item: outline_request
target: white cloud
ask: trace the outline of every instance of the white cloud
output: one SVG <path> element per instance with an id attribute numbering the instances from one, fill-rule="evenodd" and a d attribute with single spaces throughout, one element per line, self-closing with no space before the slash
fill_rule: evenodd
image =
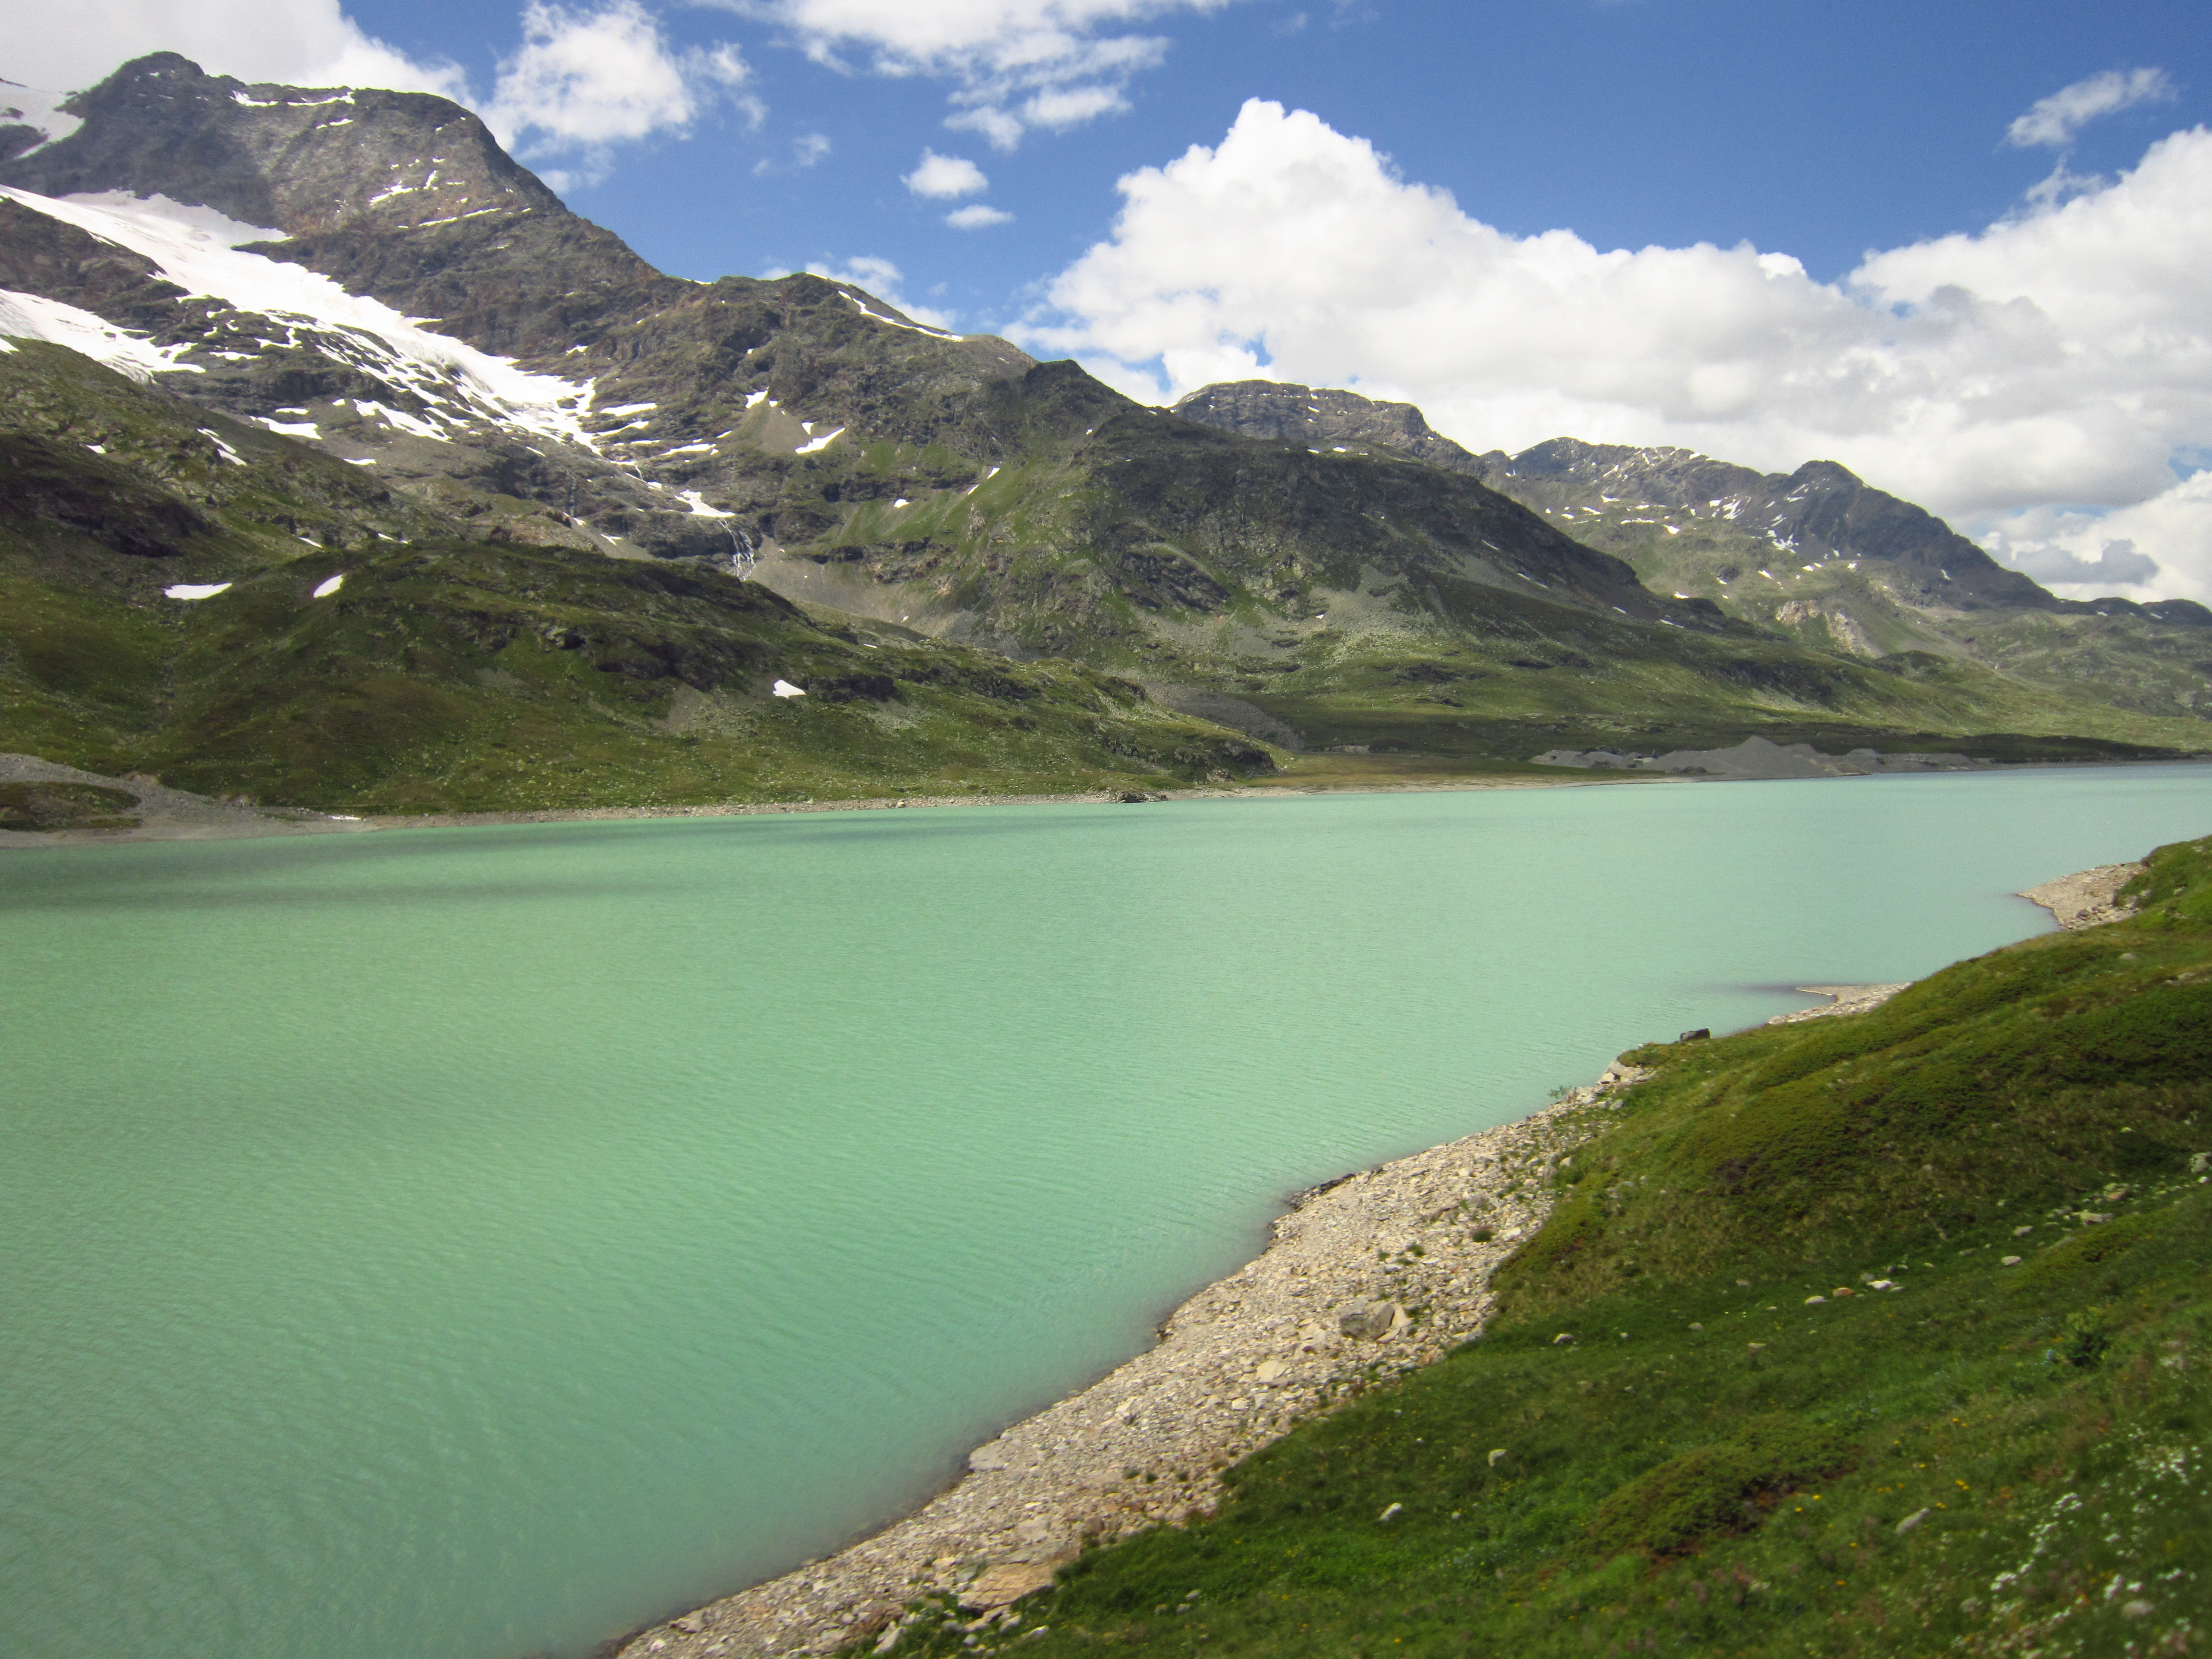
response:
<path id="1" fill-rule="evenodd" d="M 2212 439 L 2212 132 L 2179 131 L 2153 146 L 2136 170 L 2067 201 L 1987 228 L 1874 255 L 1842 283 L 1817 283 L 1789 255 L 1703 246 L 1601 251 L 1567 230 L 1515 238 L 1463 213 L 1448 192 L 1402 180 L 1367 142 L 1336 133 L 1315 116 L 1252 100 L 1220 144 L 1127 176 L 1114 233 L 1063 272 L 1048 290 L 1054 307 L 1017 333 L 1031 348 L 1073 353 L 1118 385 L 1164 399 L 1215 380 L 1264 374 L 1417 401 L 1439 428 L 1474 449 L 1516 448 L 1563 433 L 1607 442 L 1674 443 L 1768 469 L 1831 457 L 1884 488 L 2020 545 L 2043 540 L 2094 560 L 2106 540 L 2126 539 L 2160 565 L 2166 592 L 2212 580 L 2212 541 L 2186 527 L 2210 507 L 2195 481 L 2176 491 L 2173 459 Z M 2112 513 L 2098 532 L 2060 517 L 2032 534 L 2021 513 Z"/>
<path id="2" fill-rule="evenodd" d="M 606 0 L 595 9 L 574 9 L 544 0 L 530 0 L 522 11 L 523 45 L 501 62 L 492 99 L 481 112 L 501 140 L 530 158 L 573 154 L 581 159 L 576 170 L 545 175 L 556 190 L 605 177 L 610 145 L 668 132 L 684 133 L 702 112 L 747 82 L 750 72 L 735 45 L 673 49 L 656 17 L 636 0 Z M 739 94 L 737 100 L 757 126 L 764 112 L 757 101 Z"/>
<path id="3" fill-rule="evenodd" d="M 13 6 L 7 25 L 0 75 L 52 91 L 81 89 L 99 82 L 125 61 L 156 51 L 176 51 L 211 71 L 246 80 L 313 86 L 360 86 L 464 95 L 463 73 L 451 63 L 421 64 L 366 33 L 343 12 L 338 0 L 72 0 L 70 4 Z"/>
<path id="4" fill-rule="evenodd" d="M 2085 599 L 2111 594 L 2142 600 L 2180 597 L 2212 604 L 2212 473 L 2200 472 L 2142 501 L 2109 512 L 2042 505 L 2004 516 L 1991 526 L 1983 540 L 1993 553 L 2069 598 Z"/>
<path id="5" fill-rule="evenodd" d="M 2008 125 L 2007 139 L 2013 146 L 2062 148 L 2071 143 L 2079 130 L 2094 118 L 2147 103 L 2170 101 L 2177 94 L 2164 70 L 2150 67 L 2105 72 L 2069 85 L 2041 100 Z"/>
<path id="6" fill-rule="evenodd" d="M 1094 85 L 1083 87 L 1050 89 L 1033 95 L 1022 106 L 1021 117 L 1028 125 L 1060 130 L 1085 123 L 1103 114 L 1127 111 L 1130 106 L 1126 98 L 1117 88 Z"/>
<path id="7" fill-rule="evenodd" d="M 809 168 L 817 164 L 832 152 L 832 141 L 824 134 L 812 133 L 801 136 L 793 142 L 794 166 L 802 168 Z"/>
<path id="8" fill-rule="evenodd" d="M 907 188 L 915 194 L 934 198 L 951 198 L 983 191 L 988 188 L 988 178 L 975 163 L 964 158 L 944 155 L 925 149 L 921 162 L 914 172 L 902 177 Z"/>
<path id="9" fill-rule="evenodd" d="M 811 57 L 842 67 L 854 57 L 875 74 L 933 76 L 953 82 L 956 109 L 947 125 L 982 133 L 1000 149 L 1012 149 L 1030 126 L 1064 128 L 1128 107 L 1122 89 L 1130 76 L 1162 60 L 1168 42 L 1128 30 L 1146 20 L 1175 13 L 1217 10 L 1235 0 L 698 0 L 783 27 Z"/>
<path id="10" fill-rule="evenodd" d="M 1014 216 L 1012 213 L 981 204 L 974 204 L 954 211 L 946 216 L 945 223 L 954 228 L 966 230 L 984 228 L 1012 222 Z"/>

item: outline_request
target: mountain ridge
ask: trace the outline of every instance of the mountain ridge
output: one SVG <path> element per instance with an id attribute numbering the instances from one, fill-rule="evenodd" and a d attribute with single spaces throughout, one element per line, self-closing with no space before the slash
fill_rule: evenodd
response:
<path id="1" fill-rule="evenodd" d="M 1655 586 L 1578 515 L 1515 499 L 1407 408 L 1369 414 L 1378 440 L 1334 448 L 1248 437 L 1131 402 L 1068 362 L 1040 363 L 1006 341 L 929 328 L 854 285 L 810 275 L 693 283 L 658 274 L 611 234 L 574 216 L 459 106 L 427 95 L 247 85 L 158 53 L 66 102 L 75 129 L 0 166 L 0 334 L 88 356 L 143 388 L 135 397 L 25 349 L 0 353 L 0 404 L 40 485 L 13 533 L 42 582 L 118 603 L 116 629 L 141 628 L 144 586 L 116 577 L 124 541 L 163 547 L 206 586 L 297 559 L 429 537 L 589 559 L 672 561 L 779 594 L 795 609 L 776 625 L 842 633 L 869 649 L 898 638 L 1024 663 L 1066 661 L 1150 690 L 1153 720 L 1220 732 L 1216 719 L 1288 747 L 1352 747 L 1487 767 L 1562 748 L 1710 748 L 1745 739 L 2024 755 L 2076 738 L 2113 753 L 2191 752 L 2202 743 L 2192 708 L 2121 708 L 2064 681 L 2025 684 L 1964 656 L 1896 652 L 1870 661 L 1730 611 L 1725 594 Z M 207 517 L 206 465 L 241 468 L 214 530 L 188 529 L 184 510 Z M 150 493 L 136 507 L 100 484 L 126 452 Z M 153 432 L 177 432 L 198 472 L 163 471 Z M 335 466 L 362 482 L 304 501 L 300 481 Z M 23 692 L 40 708 L 63 694 L 43 682 Z M 190 408 L 257 429 L 253 442 Z"/>
<path id="2" fill-rule="evenodd" d="M 2190 601 L 2063 600 L 1995 560 L 1926 510 L 1868 485 L 1835 461 L 1809 460 L 1789 474 L 1767 474 L 1677 447 L 1606 445 L 1556 437 L 1511 455 L 1496 449 L 1479 455 L 1429 429 L 1418 408 L 1284 383 L 1247 380 L 1200 388 L 1176 405 L 1189 417 L 1278 441 L 1399 447 L 1430 464 L 1482 479 L 1587 541 L 1628 559 L 1649 586 L 1711 601 L 1778 636 L 1864 659 L 1919 651 L 1987 665 L 2055 689 L 2128 682 L 2136 706 L 2195 717 L 2206 710 L 2202 681 L 2212 670 L 2212 611 Z"/>

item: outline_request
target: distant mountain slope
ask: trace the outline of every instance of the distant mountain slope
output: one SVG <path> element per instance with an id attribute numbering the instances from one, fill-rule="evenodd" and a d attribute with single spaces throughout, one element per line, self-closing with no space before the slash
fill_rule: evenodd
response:
<path id="1" fill-rule="evenodd" d="M 1371 435 L 1340 445 L 1243 436 L 1128 401 L 1068 363 L 1038 363 L 1005 341 L 925 327 L 859 289 L 810 276 L 692 283 L 657 274 L 614 237 L 572 215 L 457 105 L 422 95 L 243 84 L 167 53 L 133 62 L 64 109 L 81 125 L 0 164 L 0 337 L 43 344 L 0 354 L 7 431 L 53 474 L 40 500 L 99 498 L 86 468 L 132 475 L 158 521 L 176 494 L 153 445 L 95 458 L 52 384 L 93 384 L 52 353 L 76 353 L 146 387 L 148 428 L 200 422 L 239 456 L 236 508 L 184 502 L 222 531 L 190 546 L 231 576 L 315 549 L 437 540 L 538 550 L 553 558 L 672 561 L 790 604 L 744 626 L 803 628 L 864 647 L 944 640 L 962 662 L 1062 658 L 1149 688 L 1158 742 L 1069 730 L 1050 764 L 1221 770 L 1220 758 L 1172 759 L 1231 739 L 1173 707 L 1283 741 L 1513 761 L 1563 746 L 1712 747 L 1746 738 L 2021 755 L 2047 739 L 2193 749 L 2199 728 L 1995 672 L 1956 653 L 1873 664 L 1785 639 L 1731 610 L 1732 589 L 1653 589 L 1574 514 L 1533 510 L 1405 409 L 1377 410 L 1346 393 L 1304 395 Z M 0 557 L 130 607 L 150 603 L 106 560 L 120 530 L 97 514 L 88 544 L 54 532 L 76 509 L 52 506 L 0 532 Z M 624 605 L 664 605 L 616 571 L 590 580 L 605 633 Z M 340 477 L 374 505 L 337 510 Z M 302 708 L 319 695 L 307 675 L 285 681 Z M 963 716 L 999 731 L 999 714 L 979 704 Z"/>
<path id="2" fill-rule="evenodd" d="M 1176 411 L 1229 430 L 1319 446 L 1397 450 L 1485 483 L 1531 507 L 1580 540 L 1626 558 L 1653 590 L 1715 601 L 1728 613 L 1810 647 L 1869 659 L 1918 652 L 1986 665 L 2023 684 L 2154 715 L 2212 719 L 2212 612 L 2191 602 L 2061 601 L 2022 574 L 2006 569 L 1932 514 L 1867 485 L 1835 462 L 1810 461 L 1790 474 L 1765 474 L 1675 447 L 1639 448 L 1555 438 L 1516 454 L 1475 454 L 1434 433 L 1414 407 L 1292 385 L 1255 381 L 1207 386 L 1180 401 Z"/>
<path id="3" fill-rule="evenodd" d="M 476 533 L 315 447 L 184 403 L 48 343 L 0 343 L 0 744 L 110 774 L 142 770 L 188 789 L 246 793 L 264 804 L 403 811 L 993 790 L 1153 787 L 1273 770 L 1268 755 L 1237 734 L 1163 709 L 1133 684 L 1067 663 L 1024 665 L 896 629 L 809 616 L 771 591 L 696 562 L 626 561 Z"/>

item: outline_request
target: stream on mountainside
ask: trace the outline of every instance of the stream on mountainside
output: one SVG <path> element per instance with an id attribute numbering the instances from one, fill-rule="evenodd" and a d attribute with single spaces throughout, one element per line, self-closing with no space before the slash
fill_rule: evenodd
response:
<path id="1" fill-rule="evenodd" d="M 2015 889 L 2212 830 L 2212 766 L 2169 765 L 1729 785 L 1680 784 L 529 825 L 291 840 L 53 848 L 0 860 L 6 1156 L 1 1162 L 0 1647 L 15 1659 L 106 1651 L 197 1659 L 494 1659 L 585 1653 L 619 1632 L 817 1553 L 924 1496 L 994 1430 L 1138 1351 L 1168 1305 L 1252 1255 L 1285 1193 L 1521 1114 L 1638 1041 L 1743 1025 L 1808 1001 L 1771 987 L 1905 979 L 2051 925 Z"/>

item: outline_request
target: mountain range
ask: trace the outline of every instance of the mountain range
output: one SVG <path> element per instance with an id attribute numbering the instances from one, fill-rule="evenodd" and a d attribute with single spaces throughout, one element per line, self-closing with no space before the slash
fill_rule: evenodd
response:
<path id="1" fill-rule="evenodd" d="M 1781 478 L 1683 453 L 1552 442 L 1514 456 L 1465 451 L 1406 405 L 1268 382 L 1211 387 L 1163 411 L 999 339 L 931 328 L 854 285 L 809 275 L 696 283 L 659 274 L 612 234 L 574 216 L 461 106 L 427 94 L 248 85 L 156 53 L 52 110 L 0 96 L 0 748 L 276 803 L 396 811 L 1173 784 L 1266 776 L 1323 747 L 1480 770 L 1563 748 L 1695 749 L 1747 738 L 2005 758 L 2191 753 L 2206 747 L 2212 614 L 2186 603 L 2061 602 L 1923 513 L 1821 461 Z"/>

